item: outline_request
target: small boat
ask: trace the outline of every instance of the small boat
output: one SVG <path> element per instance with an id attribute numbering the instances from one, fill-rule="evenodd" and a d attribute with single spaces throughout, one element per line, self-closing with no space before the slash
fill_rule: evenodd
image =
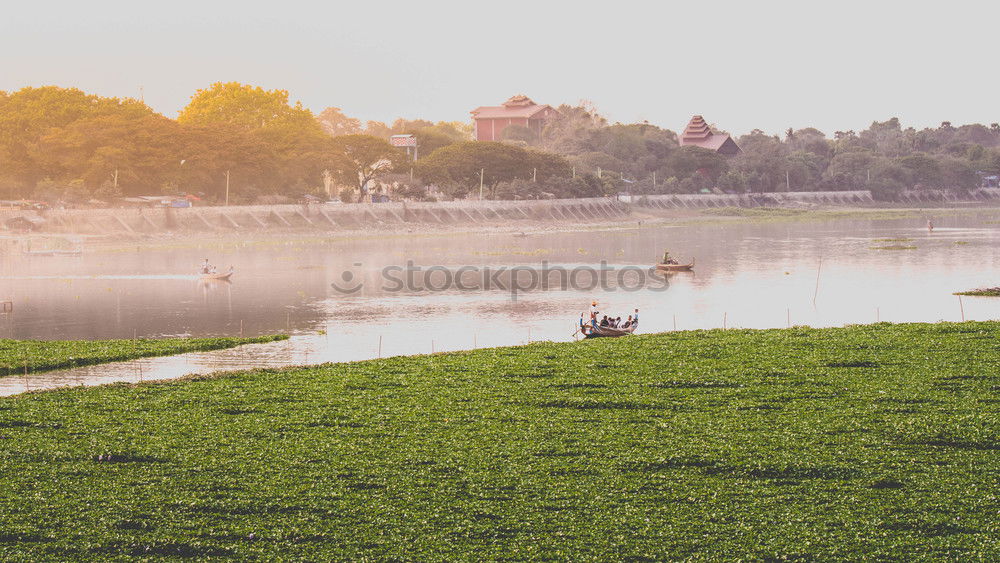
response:
<path id="1" fill-rule="evenodd" d="M 234 272 L 234 268 L 231 266 L 227 272 L 222 273 L 200 274 L 200 280 L 210 280 L 225 281 L 229 281 Z"/>
<path id="2" fill-rule="evenodd" d="M 619 337 L 628 335 L 633 333 L 637 327 L 637 323 L 634 323 L 627 328 L 617 328 L 597 326 L 592 326 L 584 325 L 581 329 L 585 339 L 604 337 Z"/>
<path id="3" fill-rule="evenodd" d="M 689 264 L 673 264 L 659 263 L 656 265 L 656 269 L 661 272 L 669 272 L 688 271 L 692 271 L 695 264 L 694 258 Z"/>

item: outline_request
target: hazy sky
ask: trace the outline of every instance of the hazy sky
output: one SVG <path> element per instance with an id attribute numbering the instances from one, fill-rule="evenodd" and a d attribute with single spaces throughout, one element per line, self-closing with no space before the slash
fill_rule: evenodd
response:
<path id="1" fill-rule="evenodd" d="M 341 107 L 349 116 L 390 122 L 397 117 L 467 121 L 471 108 L 498 104 L 517 92 L 552 105 L 590 100 L 612 121 L 647 121 L 679 131 L 694 113 L 737 135 L 758 128 L 772 132 L 815 125 L 829 134 L 838 129 L 860 129 L 893 116 L 914 127 L 1000 121 L 999 79 L 994 57 L 1000 38 L 993 28 L 1000 9 L 986 2 L 948 1 L 927 9 L 914 2 L 651 1 L 647 2 L 452 1 L 252 2 L 173 1 L 156 3 L 91 1 L 56 2 L 7 0 L 0 15 L 0 90 L 55 84 L 107 96 L 138 97 L 142 86 L 147 104 L 173 118 L 195 91 L 218 81 L 236 81 L 285 90 L 316 113 L 328 106 Z"/>

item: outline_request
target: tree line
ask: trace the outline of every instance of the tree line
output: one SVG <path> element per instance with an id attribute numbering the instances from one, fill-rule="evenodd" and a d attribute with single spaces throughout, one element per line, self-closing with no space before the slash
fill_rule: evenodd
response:
<path id="1" fill-rule="evenodd" d="M 195 193 L 210 201 L 223 202 L 228 194 L 233 203 L 248 203 L 330 193 L 353 202 L 380 190 L 395 198 L 488 198 L 595 197 L 625 191 L 636 193 L 688 193 L 712 189 L 739 192 L 870 189 L 876 197 L 890 199 L 901 190 L 929 188 L 965 191 L 980 184 L 984 176 L 1000 174 L 1000 124 L 951 126 L 924 129 L 904 128 L 896 117 L 859 131 L 836 131 L 831 138 L 815 128 L 788 129 L 782 137 L 756 130 L 735 139 L 743 153 L 729 158 L 698 147 L 680 146 L 676 132 L 647 123 L 611 124 L 588 104 L 558 106 L 559 115 L 540 132 L 517 126 L 507 127 L 500 142 L 473 142 L 469 123 L 399 119 L 391 124 L 353 119 L 334 106 L 316 114 L 289 100 L 288 92 L 235 83 L 218 83 L 195 93 L 176 119 L 167 118 L 137 100 L 101 97 L 73 89 L 53 87 L 25 88 L 12 93 L 0 92 L 0 199 L 41 199 L 73 202 L 108 201 L 121 196 Z M 387 141 L 395 134 L 413 134 L 418 141 L 419 160 Z"/>

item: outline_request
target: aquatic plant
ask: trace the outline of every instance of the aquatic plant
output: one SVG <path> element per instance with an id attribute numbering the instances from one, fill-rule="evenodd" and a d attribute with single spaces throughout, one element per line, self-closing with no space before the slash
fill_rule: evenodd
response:
<path id="1" fill-rule="evenodd" d="M 981 288 L 975 289 L 959 292 L 954 293 L 954 295 L 971 296 L 1000 296 L 1000 287 L 991 287 L 989 288 Z"/>
<path id="2" fill-rule="evenodd" d="M 999 322 L 971 322 L 816 329 L 693 331 L 561 344 L 554 343 L 281 370 L 259 370 L 180 382 L 61 390 L 0 399 L 0 558 L 7 560 L 166 558 L 289 560 L 664 560 L 673 559 L 824 560 L 996 560 L 1000 555 L 996 479 L 1000 466 Z"/>
<path id="3" fill-rule="evenodd" d="M 92 341 L 53 341 L 0 339 L 0 376 L 18 375 L 27 372 L 31 373 L 146 357 L 170 355 L 189 352 L 222 349 L 252 343 L 261 343 L 287 339 L 287 335 L 272 335 L 248 338 L 192 338 L 130 339 Z"/>

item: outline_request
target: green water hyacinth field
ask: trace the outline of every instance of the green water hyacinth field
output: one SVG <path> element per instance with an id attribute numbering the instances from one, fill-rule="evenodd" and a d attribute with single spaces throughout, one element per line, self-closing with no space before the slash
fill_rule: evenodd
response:
<path id="1" fill-rule="evenodd" d="M 30 373 L 154 356 L 172 355 L 189 352 L 215 350 L 253 343 L 261 343 L 287 339 L 286 335 L 274 335 L 248 338 L 182 338 L 87 341 L 52 341 L 0 339 L 0 376 L 23 374 L 26 370 Z"/>
<path id="2" fill-rule="evenodd" d="M 415 560 L 912 559 L 993 560 L 1000 558 L 1000 322 L 969 322 L 814 329 L 695 331 L 464 352 L 272 371 L 257 371 L 176 382 L 59 390 L 0 399 L 0 560 L 92 560 L 150 558 L 342 560 Z"/>

